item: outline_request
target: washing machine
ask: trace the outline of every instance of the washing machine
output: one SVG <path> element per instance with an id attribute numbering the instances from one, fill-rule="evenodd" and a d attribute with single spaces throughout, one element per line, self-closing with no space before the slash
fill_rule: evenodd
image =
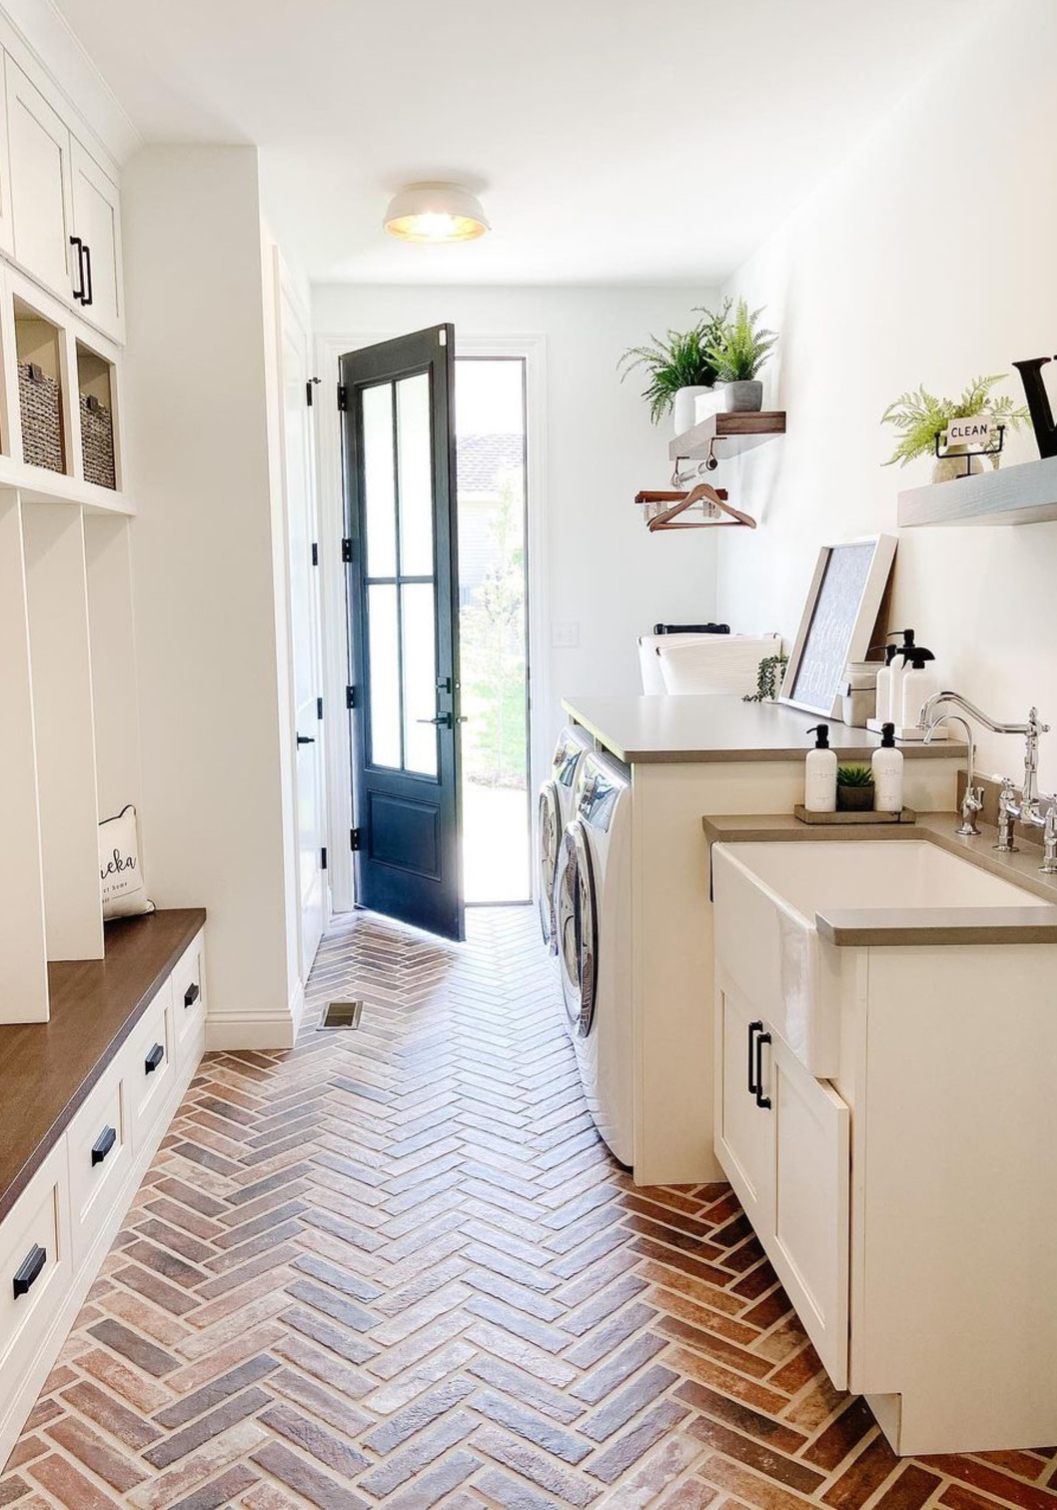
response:
<path id="1" fill-rule="evenodd" d="M 567 1027 L 574 1046 L 585 1097 L 598 1130 L 618 1160 L 629 1168 L 633 1159 L 631 927 L 631 782 L 628 768 L 602 752 L 590 752 L 581 759 L 575 787 L 575 812 L 564 832 L 559 857 L 555 910 L 560 975 Z"/>
<path id="2" fill-rule="evenodd" d="M 538 901 L 542 936 L 551 953 L 557 953 L 554 919 L 554 887 L 562 835 L 573 814 L 574 789 L 580 762 L 585 753 L 593 748 L 593 741 L 580 727 L 570 725 L 563 729 L 555 747 L 550 778 L 541 786 L 538 801 Z"/>

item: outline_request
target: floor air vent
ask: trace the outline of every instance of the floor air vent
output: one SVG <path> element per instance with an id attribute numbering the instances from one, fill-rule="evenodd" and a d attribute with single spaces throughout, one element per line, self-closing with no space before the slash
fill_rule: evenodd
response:
<path id="1" fill-rule="evenodd" d="M 359 1028 L 363 1006 L 363 1001 L 348 1001 L 330 1002 L 327 1006 L 317 1030 L 341 1029 L 352 1030 Z"/>

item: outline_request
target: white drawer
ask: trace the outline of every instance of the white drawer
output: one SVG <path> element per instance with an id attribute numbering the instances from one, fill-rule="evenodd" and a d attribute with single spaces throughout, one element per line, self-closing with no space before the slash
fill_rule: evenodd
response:
<path id="1" fill-rule="evenodd" d="M 104 1074 L 70 1124 L 66 1137 L 69 1174 L 71 1228 L 74 1263 L 79 1265 L 111 1212 L 125 1184 L 132 1163 L 132 1130 L 126 1087 L 119 1056 Z"/>
<path id="2" fill-rule="evenodd" d="M 145 1145 L 152 1128 L 168 1103 L 175 1080 L 175 1063 L 172 1050 L 171 1022 L 172 979 L 170 975 L 132 1033 L 121 1061 L 131 1119 L 133 1148 L 136 1155 Z"/>
<path id="3" fill-rule="evenodd" d="M 68 1293 L 73 1272 L 68 1233 L 68 1195 L 65 1141 L 60 1139 L 0 1226 L 0 1418 L 10 1397 L 17 1391 L 26 1366 L 30 1363 Z"/>
<path id="4" fill-rule="evenodd" d="M 200 1057 L 206 1011 L 206 988 L 204 962 L 204 932 L 200 932 L 179 961 L 172 974 L 172 1018 L 177 1069 L 182 1069 L 195 1051 Z"/>

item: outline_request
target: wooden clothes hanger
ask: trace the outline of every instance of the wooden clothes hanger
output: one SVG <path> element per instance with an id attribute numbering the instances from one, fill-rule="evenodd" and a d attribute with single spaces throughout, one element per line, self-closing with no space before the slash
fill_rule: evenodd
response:
<path id="1" fill-rule="evenodd" d="M 668 503 L 672 505 L 646 522 L 650 532 L 723 527 L 746 527 L 754 529 L 758 526 L 755 519 L 729 504 L 727 490 L 713 488 L 709 483 L 700 483 L 689 492 L 661 491 L 643 491 L 636 495 L 636 504 L 649 504 Z M 675 522 L 679 516 L 698 503 L 705 503 L 708 507 L 707 517 L 699 521 Z M 714 516 L 720 513 L 730 516 L 722 519 Z"/>

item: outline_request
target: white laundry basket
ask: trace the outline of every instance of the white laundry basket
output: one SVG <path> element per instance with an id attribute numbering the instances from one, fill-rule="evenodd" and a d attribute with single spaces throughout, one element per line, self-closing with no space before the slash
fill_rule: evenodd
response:
<path id="1" fill-rule="evenodd" d="M 781 637 L 776 634 L 761 635 L 688 636 L 662 637 L 655 648 L 654 657 L 660 669 L 661 684 L 664 691 L 674 695 L 703 694 L 729 694 L 748 695 L 756 692 L 759 663 L 765 658 L 777 654 L 781 647 Z"/>

